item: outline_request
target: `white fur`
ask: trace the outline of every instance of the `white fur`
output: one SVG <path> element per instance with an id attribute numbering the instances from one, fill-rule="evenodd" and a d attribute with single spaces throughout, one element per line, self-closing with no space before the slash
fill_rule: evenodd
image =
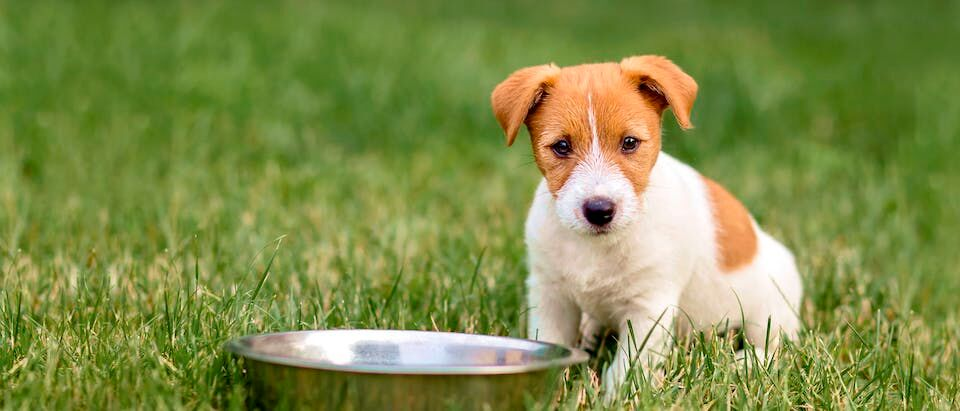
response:
<path id="1" fill-rule="evenodd" d="M 795 336 L 800 324 L 796 315 L 802 292 L 800 279 L 791 252 L 756 226 L 759 250 L 753 262 L 733 273 L 722 272 L 717 264 L 715 226 L 706 186 L 698 172 L 661 151 L 652 171 L 647 189 L 639 196 L 616 166 L 603 159 L 597 146 L 595 157 L 581 162 L 554 199 L 543 180 L 539 186 L 526 223 L 526 241 L 529 252 L 529 337 L 574 346 L 583 332 L 593 332 L 601 327 L 613 328 L 621 336 L 614 362 L 604 374 L 604 386 L 609 396 L 622 382 L 630 365 L 636 360 L 647 370 L 659 363 L 675 329 L 685 334 L 694 329 L 708 331 L 717 326 L 743 327 L 750 344 L 769 351 L 779 344 L 780 334 Z M 594 195 L 605 195 L 615 202 L 617 211 L 607 233 L 593 233 L 581 213 L 582 201 Z M 768 318 L 771 325 L 769 346 L 766 341 Z M 638 347 L 646 339 L 646 346 Z"/>

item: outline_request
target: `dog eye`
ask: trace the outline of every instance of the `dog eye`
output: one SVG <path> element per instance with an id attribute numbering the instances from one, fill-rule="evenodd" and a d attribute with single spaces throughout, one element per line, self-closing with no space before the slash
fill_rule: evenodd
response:
<path id="1" fill-rule="evenodd" d="M 640 144 L 640 140 L 632 136 L 628 136 L 623 139 L 621 147 L 622 152 L 627 153 L 631 153 L 636 151 Z"/>
<path id="2" fill-rule="evenodd" d="M 565 139 L 564 140 L 560 140 L 550 146 L 553 151 L 557 156 L 562 157 L 567 157 L 571 153 L 572 149 L 570 142 Z"/>

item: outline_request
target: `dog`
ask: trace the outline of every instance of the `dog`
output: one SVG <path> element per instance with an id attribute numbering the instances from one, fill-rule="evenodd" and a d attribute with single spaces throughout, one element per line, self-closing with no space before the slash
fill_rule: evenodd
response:
<path id="1" fill-rule="evenodd" d="M 682 130 L 692 128 L 690 114 L 699 89 L 695 80 L 664 56 L 645 55 L 625 58 L 618 63 L 586 64 L 561 68 L 552 63 L 520 69 L 496 86 L 491 97 L 493 111 L 510 147 L 524 124 L 530 134 L 535 162 L 543 176 L 526 220 L 525 240 L 528 251 L 528 338 L 590 349 L 599 334 L 609 328 L 619 335 L 618 347 L 601 380 L 607 398 L 614 395 L 626 378 L 631 365 L 638 363 L 647 377 L 661 363 L 675 336 L 699 332 L 709 333 L 720 328 L 738 329 L 762 359 L 785 338 L 795 338 L 801 325 L 797 314 L 803 289 L 792 252 L 760 228 L 744 206 L 721 185 L 660 150 L 662 114 L 669 108 Z"/>

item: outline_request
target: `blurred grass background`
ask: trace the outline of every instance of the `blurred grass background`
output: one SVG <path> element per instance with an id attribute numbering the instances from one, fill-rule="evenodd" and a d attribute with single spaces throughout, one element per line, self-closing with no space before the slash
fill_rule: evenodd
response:
<path id="1" fill-rule="evenodd" d="M 4 408 L 234 408 L 244 404 L 238 370 L 219 350 L 224 340 L 243 333 L 304 328 L 369 327 L 449 330 L 521 336 L 525 275 L 522 224 L 538 175 L 525 141 L 507 150 L 488 106 L 489 91 L 516 68 L 548 62 L 569 65 L 653 53 L 671 57 L 701 84 L 690 133 L 665 120 L 664 149 L 732 189 L 768 230 L 796 251 L 807 288 L 803 316 L 809 330 L 767 371 L 738 369 L 723 340 L 675 350 L 667 364 L 668 384 L 623 398 L 631 406 L 744 407 L 957 408 L 960 401 L 957 294 L 960 289 L 960 165 L 953 159 L 960 145 L 960 55 L 953 44 L 960 35 L 960 7 L 954 2 L 816 2 L 753 4 L 746 2 L 595 3 L 463 3 L 422 0 L 360 4 L 301 2 L 0 2 L 0 405 Z M 555 405 L 567 409 L 597 407 L 592 370 L 580 369 L 571 374 Z"/>

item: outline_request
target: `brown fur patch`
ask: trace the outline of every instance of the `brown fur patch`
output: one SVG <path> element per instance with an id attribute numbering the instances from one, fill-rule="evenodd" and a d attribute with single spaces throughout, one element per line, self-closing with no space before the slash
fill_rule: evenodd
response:
<path id="1" fill-rule="evenodd" d="M 757 235 L 748 212 L 742 204 L 722 186 L 708 178 L 702 177 L 705 183 L 713 212 L 718 256 L 718 263 L 722 271 L 730 272 L 750 263 L 754 258 L 757 252 Z"/>

